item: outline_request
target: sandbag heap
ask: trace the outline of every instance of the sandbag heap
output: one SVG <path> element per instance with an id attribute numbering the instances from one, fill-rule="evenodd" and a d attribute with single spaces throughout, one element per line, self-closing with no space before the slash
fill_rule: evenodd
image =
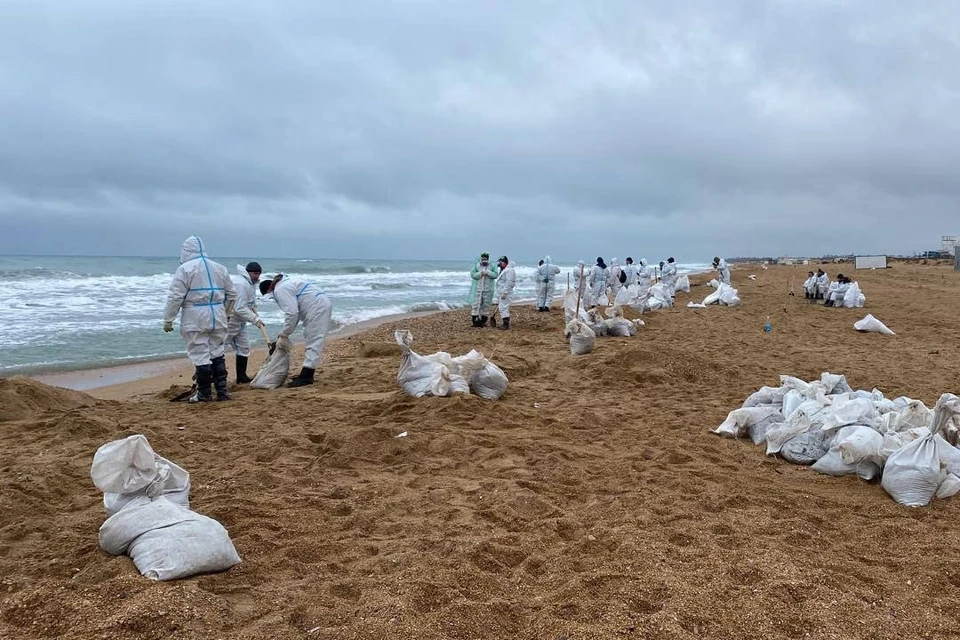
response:
<path id="1" fill-rule="evenodd" d="M 415 397 L 433 396 L 446 397 L 459 394 L 466 395 L 472 392 L 485 399 L 497 400 L 507 391 L 508 381 L 506 374 L 496 365 L 488 360 L 479 351 L 473 350 L 462 356 L 454 357 L 445 351 L 425 356 L 416 353 L 409 346 L 413 341 L 412 332 L 404 330 L 396 330 L 394 336 L 402 351 L 401 360 L 397 378 L 399 384 L 408 395 Z"/>
<path id="2" fill-rule="evenodd" d="M 96 451 L 91 468 L 91 476 L 95 484 L 104 494 L 104 506 L 109 517 L 99 529 L 100 548 L 112 555 L 128 555 L 142 575 L 148 579 L 164 581 L 188 577 L 196 574 L 224 571 L 242 562 L 225 528 L 219 522 L 189 510 L 190 475 L 179 466 L 154 453 L 145 436 L 139 434 L 105 444 Z"/>
<path id="3" fill-rule="evenodd" d="M 820 380 L 808 382 L 789 376 L 780 376 L 780 387 L 764 387 L 746 399 L 742 407 L 731 412 L 714 433 L 726 437 L 748 437 L 756 444 L 766 443 L 767 455 L 778 455 L 795 464 L 810 465 L 817 472 L 837 476 L 856 474 L 866 480 L 881 479 L 882 486 L 895 501 L 906 506 L 925 506 L 935 497 L 946 498 L 960 492 L 960 450 L 956 447 L 960 434 L 960 397 L 944 393 L 931 411 L 921 401 L 902 396 L 890 401 L 878 390 L 867 391 L 851 389 L 844 376 L 824 372 Z"/>

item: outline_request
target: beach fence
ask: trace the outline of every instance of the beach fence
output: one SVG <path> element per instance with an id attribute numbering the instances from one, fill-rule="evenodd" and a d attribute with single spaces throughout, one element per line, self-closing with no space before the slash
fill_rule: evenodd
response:
<path id="1" fill-rule="evenodd" d="M 955 266 L 955 270 L 960 271 L 960 244 L 957 244 L 955 250 L 954 254 Z"/>

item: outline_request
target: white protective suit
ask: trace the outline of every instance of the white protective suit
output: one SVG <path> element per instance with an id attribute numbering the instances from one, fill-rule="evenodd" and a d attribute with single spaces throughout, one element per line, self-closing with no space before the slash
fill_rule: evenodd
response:
<path id="1" fill-rule="evenodd" d="M 825 298 L 829 287 L 829 280 L 827 274 L 823 273 L 817 277 L 817 289 L 819 294 L 821 298 Z"/>
<path id="2" fill-rule="evenodd" d="M 731 279 L 730 268 L 725 259 L 721 258 L 717 266 L 718 276 L 719 281 L 723 284 L 731 285 Z"/>
<path id="3" fill-rule="evenodd" d="M 646 295 L 650 288 L 654 277 L 653 268 L 648 266 L 646 259 L 641 259 L 637 282 L 640 295 L 642 296 Z"/>
<path id="4" fill-rule="evenodd" d="M 584 306 L 588 308 L 597 305 L 600 298 L 603 294 L 606 286 L 608 270 L 596 263 L 590 271 L 588 280 L 589 290 L 589 294 Z"/>
<path id="5" fill-rule="evenodd" d="M 273 296 L 284 316 L 284 323 L 279 335 L 289 338 L 298 325 L 302 320 L 305 343 L 304 368 L 315 369 L 322 359 L 322 353 L 326 335 L 328 331 L 332 313 L 332 303 L 320 288 L 310 281 L 284 277 L 274 288 Z"/>
<path id="6" fill-rule="evenodd" d="M 622 268 L 626 275 L 626 281 L 622 284 L 628 287 L 638 283 L 638 277 L 640 270 L 638 266 L 629 262 Z"/>
<path id="7" fill-rule="evenodd" d="M 175 273 L 170 287 L 164 314 L 164 323 L 171 323 L 180 312 L 180 332 L 186 343 L 188 356 L 195 366 L 210 365 L 213 359 L 223 356 L 225 339 L 228 331 L 227 308 L 233 306 L 238 295 L 225 267 L 207 257 L 202 240 L 197 236 L 191 236 L 184 241 L 181 248 L 180 265 Z"/>
<path id="8" fill-rule="evenodd" d="M 237 299 L 234 311 L 228 322 L 228 330 L 225 343 L 233 349 L 237 355 L 247 357 L 250 353 L 250 342 L 246 332 L 247 323 L 256 324 L 260 319 L 256 310 L 256 285 L 251 280 L 244 266 L 237 264 L 237 271 L 239 275 L 232 277 L 237 293 Z"/>
<path id="9" fill-rule="evenodd" d="M 827 301 L 832 301 L 833 305 L 842 308 L 844 296 L 851 285 L 850 283 L 841 283 L 837 281 L 833 281 L 829 286 L 826 298 Z"/>
<path id="10" fill-rule="evenodd" d="M 506 319 L 510 318 L 510 305 L 513 300 L 513 294 L 516 283 L 516 273 L 514 267 L 508 264 L 500 273 L 497 279 L 497 297 L 499 308 L 501 318 Z"/>
<path id="11" fill-rule="evenodd" d="M 607 285 L 611 292 L 608 300 L 613 301 L 616 297 L 623 285 L 620 281 L 620 275 L 623 269 L 619 266 L 617 258 L 612 258 L 608 272 Z"/>
<path id="12" fill-rule="evenodd" d="M 589 294 L 588 293 L 586 285 L 590 274 L 590 270 L 585 268 L 585 263 L 581 260 L 571 272 L 571 280 L 574 291 L 580 291 L 583 286 L 581 295 L 585 297 Z M 581 279 L 581 273 L 583 274 Z"/>
<path id="13" fill-rule="evenodd" d="M 817 285 L 817 278 L 815 274 L 811 274 L 808 278 L 804 283 L 803 287 L 805 292 L 805 297 L 812 298 L 816 297 Z"/>
<path id="14" fill-rule="evenodd" d="M 666 262 L 663 268 L 661 280 L 670 296 L 673 297 L 675 293 L 676 284 L 678 279 L 676 263 L 674 262 Z"/>
<path id="15" fill-rule="evenodd" d="M 554 295 L 556 283 L 556 276 L 561 272 L 560 268 L 552 264 L 550 256 L 544 257 L 544 264 L 539 267 L 536 277 L 537 283 L 537 308 L 549 308 L 552 302 Z"/>

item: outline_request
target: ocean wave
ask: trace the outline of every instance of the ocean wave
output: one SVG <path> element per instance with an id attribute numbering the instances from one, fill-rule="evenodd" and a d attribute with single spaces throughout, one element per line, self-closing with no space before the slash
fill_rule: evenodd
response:
<path id="1" fill-rule="evenodd" d="M 402 289 L 409 288 L 412 286 L 408 283 L 402 282 L 384 283 L 376 282 L 370 284 L 370 288 L 374 290 L 383 290 Z"/>
<path id="2" fill-rule="evenodd" d="M 451 303 L 444 301 L 436 301 L 434 302 L 425 302 L 412 305 L 408 308 L 409 312 L 416 313 L 434 311 L 446 311 L 465 307 L 467 305 L 458 303 Z"/>

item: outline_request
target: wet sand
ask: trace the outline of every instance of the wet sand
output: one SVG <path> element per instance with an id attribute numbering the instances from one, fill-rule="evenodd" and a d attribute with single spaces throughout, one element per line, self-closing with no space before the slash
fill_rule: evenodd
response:
<path id="1" fill-rule="evenodd" d="M 787 295 L 792 280 L 799 293 L 807 267 L 736 268 L 742 307 L 689 310 L 682 305 L 708 295 L 702 275 L 674 309 L 644 315 L 646 325 L 635 338 L 603 338 L 589 356 L 572 357 L 562 335 L 562 311 L 540 314 L 517 307 L 510 332 L 471 329 L 467 310 L 393 322 L 330 343 L 314 387 L 268 392 L 236 388 L 234 402 L 190 406 L 165 399 L 186 385 L 176 372 L 97 391 L 109 400 L 51 388 L 23 378 L 0 382 L 0 638 L 424 638 L 947 638 L 957 636 L 960 559 L 955 543 L 960 497 L 914 510 L 896 505 L 876 483 L 824 476 L 763 454 L 763 448 L 709 434 L 751 392 L 788 374 L 811 380 L 825 370 L 845 374 L 852 386 L 934 402 L 942 392 L 959 392 L 960 274 L 946 266 L 893 264 L 892 270 L 855 272 L 868 300 L 865 310 L 828 309 Z M 139 576 L 129 559 L 110 557 L 98 548 L 96 531 L 105 518 L 99 493 L 88 478 L 91 459 L 99 444 L 134 433 L 144 433 L 157 451 L 192 472 L 191 506 L 226 525 L 244 562 L 226 573 L 156 584 Z M 482 350 L 507 372 L 511 387 L 498 403 L 471 397 L 411 399 L 395 386 L 399 356 L 391 338 L 395 328 L 411 329 L 417 352 Z M 898 333 L 896 337 L 856 333 L 851 325 L 869 311 Z M 770 314 L 774 332 L 761 331 Z"/>

